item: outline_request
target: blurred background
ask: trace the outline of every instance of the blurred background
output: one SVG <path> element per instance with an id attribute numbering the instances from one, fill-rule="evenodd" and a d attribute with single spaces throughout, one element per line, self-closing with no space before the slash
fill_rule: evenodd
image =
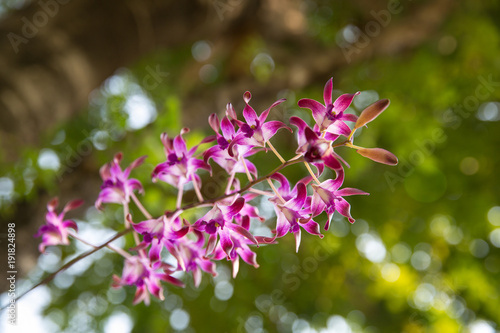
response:
<path id="1" fill-rule="evenodd" d="M 500 160 L 500 5 L 497 1 L 407 0 L 382 1 L 272 0 L 125 1 L 73 0 L 3 0 L 0 4 L 0 251 L 2 272 L 7 272 L 7 223 L 16 223 L 17 293 L 22 292 L 88 247 L 74 242 L 68 247 L 51 247 L 40 257 L 33 235 L 44 222 L 45 205 L 52 196 L 59 196 L 62 202 L 83 197 L 87 205 L 67 215 L 78 222 L 81 236 L 98 245 L 123 227 L 120 207 L 109 204 L 101 215 L 92 207 L 101 185 L 98 169 L 118 151 L 124 152 L 124 166 L 145 153 L 149 159 L 133 173 L 145 184 L 144 204 L 157 215 L 175 205 L 175 190 L 166 184 L 151 184 L 149 177 L 154 166 L 165 159 L 159 138 L 162 131 L 174 136 L 183 126 L 192 128 L 187 140 L 192 146 L 212 132 L 207 123 L 209 113 L 223 114 L 228 101 L 241 113 L 244 105 L 242 95 L 247 89 L 254 95 L 251 104 L 259 113 L 279 98 L 287 98 L 269 117 L 287 122 L 292 114 L 310 120 L 309 113 L 296 107 L 298 99 L 306 97 L 322 100 L 323 85 L 333 76 L 335 95 L 360 91 L 349 110 L 356 114 L 377 99 L 390 98 L 391 106 L 355 138 L 356 145 L 387 148 L 400 158 L 396 167 L 377 164 L 347 149 L 338 151 L 352 166 L 346 172 L 345 185 L 369 192 L 371 196 L 350 198 L 355 225 L 337 216 L 323 240 L 304 233 L 299 253 L 295 253 L 293 236 L 284 237 L 277 245 L 256 248 L 259 270 L 243 264 L 236 279 L 232 279 L 228 262 L 219 262 L 217 279 L 204 274 L 200 288 L 193 288 L 191 276 L 183 277 L 189 286 L 183 289 L 165 285 L 165 301 L 154 300 L 150 306 L 131 306 L 134 288 L 110 290 L 111 274 L 122 274 L 122 258 L 105 250 L 88 257 L 17 302 L 18 327 L 8 326 L 5 310 L 0 315 L 0 331 L 5 332 L 421 332 L 457 332 L 488 333 L 500 330 L 500 190 L 498 173 Z M 295 146 L 292 134 L 280 132 L 272 142 L 285 157 L 292 157 Z M 224 179 L 210 179 L 204 173 L 205 195 L 211 196 L 225 186 Z M 254 156 L 254 163 L 263 165 L 262 174 L 280 163 L 263 154 Z M 274 223 L 273 213 L 263 199 L 259 211 L 269 219 L 260 229 L 265 234 Z M 289 167 L 286 172 L 292 180 L 304 176 L 305 168 Z M 116 241 L 119 246 L 132 246 L 129 238 Z M 0 292 L 9 289 L 5 278 L 0 279 Z M 2 307 L 10 300 L 5 292 L 0 298 Z"/>

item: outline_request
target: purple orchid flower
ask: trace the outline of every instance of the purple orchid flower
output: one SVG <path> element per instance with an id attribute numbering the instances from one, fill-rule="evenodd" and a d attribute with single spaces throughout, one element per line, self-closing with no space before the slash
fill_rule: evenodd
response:
<path id="1" fill-rule="evenodd" d="M 286 99 L 281 99 L 275 102 L 258 117 L 255 110 L 248 104 L 251 99 L 251 94 L 248 90 L 242 95 L 246 105 L 243 111 L 243 116 L 246 122 L 238 120 L 234 109 L 231 104 L 228 104 L 226 111 L 226 115 L 235 121 L 240 128 L 238 137 L 236 141 L 240 141 L 247 145 L 262 147 L 265 147 L 267 141 L 273 136 L 274 136 L 279 129 L 285 128 L 292 132 L 292 130 L 281 121 L 271 121 L 265 122 L 272 108 L 284 102 Z"/>
<path id="2" fill-rule="evenodd" d="M 342 168 L 341 161 L 348 166 L 346 162 L 337 154 L 333 150 L 331 146 L 331 141 L 325 138 L 320 137 L 317 132 L 310 128 L 301 118 L 295 117 L 290 117 L 290 123 L 298 128 L 297 134 L 298 146 L 296 153 L 303 155 L 306 162 L 311 163 L 317 167 L 320 175 L 322 174 L 325 165 L 332 169 L 337 170 Z"/>
<path id="3" fill-rule="evenodd" d="M 324 238 L 320 232 L 320 228 L 318 223 L 312 220 L 310 208 L 306 205 L 307 199 L 307 191 L 305 182 L 298 182 L 295 187 L 291 190 L 288 180 L 282 174 L 276 173 L 271 177 L 281 183 L 277 191 L 281 198 L 277 196 L 270 199 L 276 206 L 274 206 L 277 217 L 277 224 L 274 238 L 267 241 L 274 241 L 274 239 L 282 237 L 289 232 L 295 234 L 296 246 L 296 252 L 299 249 L 301 237 L 301 227 L 309 233 Z"/>
<path id="4" fill-rule="evenodd" d="M 195 284 L 197 287 L 201 281 L 201 270 L 216 276 L 215 264 L 208 259 L 204 257 L 204 239 L 202 234 L 194 229 L 193 232 L 197 237 L 198 241 L 193 241 L 187 237 L 183 237 L 189 232 L 190 227 L 186 221 L 177 216 L 167 217 L 166 213 L 161 218 L 148 220 L 136 224 L 132 224 L 134 229 L 144 237 L 143 242 L 133 249 L 137 250 L 150 247 L 148 255 L 153 268 L 158 268 L 162 264 L 160 260 L 162 248 L 166 248 L 170 254 L 174 256 L 178 263 L 177 269 L 188 272 L 192 271 Z"/>
<path id="5" fill-rule="evenodd" d="M 233 222 L 233 217 L 243 209 L 245 202 L 245 198 L 239 197 L 230 205 L 226 205 L 222 202 L 216 203 L 213 208 L 193 225 L 193 229 L 206 232 L 209 236 L 206 252 L 206 256 L 213 253 L 217 244 L 218 238 L 220 238 L 220 243 L 229 260 L 231 257 L 231 252 L 234 248 L 234 244 L 231 238 L 231 231 L 237 233 L 250 240 L 252 243 L 257 245 L 258 243 L 254 236 L 245 228 Z"/>
<path id="6" fill-rule="evenodd" d="M 100 170 L 101 177 L 104 181 L 100 192 L 95 204 L 96 208 L 101 209 L 103 203 L 112 203 L 125 204 L 129 202 L 130 196 L 134 190 L 138 190 L 141 194 L 143 192 L 143 188 L 140 182 L 136 179 L 129 179 L 129 177 L 131 170 L 141 165 L 147 156 L 142 156 L 131 163 L 129 167 L 122 171 L 120 164 L 123 156 L 122 153 L 117 153 L 112 162 L 104 165 Z"/>
<path id="7" fill-rule="evenodd" d="M 354 97 L 360 93 L 350 94 L 344 94 L 339 97 L 332 103 L 333 79 L 331 77 L 324 87 L 324 105 L 315 100 L 309 99 L 302 99 L 298 101 L 298 106 L 304 108 L 310 109 L 320 132 L 327 132 L 337 136 L 340 135 L 349 136 L 351 130 L 348 125 L 346 125 L 344 121 L 356 122 L 357 116 L 350 114 L 344 113 L 351 103 Z"/>
<path id="8" fill-rule="evenodd" d="M 237 276 L 239 269 L 239 258 L 243 259 L 246 263 L 255 267 L 258 268 L 259 266 L 256 259 L 256 254 L 252 251 L 250 249 L 248 245 L 251 244 L 256 244 L 247 238 L 236 232 L 230 232 L 230 238 L 233 244 L 233 248 L 231 250 L 229 254 L 224 250 L 221 243 L 218 244 L 214 252 L 213 259 L 216 260 L 220 260 L 226 258 L 232 262 L 233 270 L 233 279 Z"/>
<path id="9" fill-rule="evenodd" d="M 126 259 L 125 262 L 121 278 L 115 275 L 114 274 L 112 287 L 118 288 L 124 285 L 135 285 L 137 288 L 133 302 L 134 305 L 142 301 L 148 306 L 150 302 L 150 294 L 161 300 L 164 300 L 163 292 L 163 288 L 161 285 L 161 280 L 177 286 L 184 287 L 183 282 L 170 275 L 174 272 L 168 264 L 162 263 L 161 267 L 161 271 L 157 271 L 157 269 L 153 269 L 148 259 L 135 256 Z"/>
<path id="10" fill-rule="evenodd" d="M 196 235 L 196 240 L 191 240 L 186 237 L 178 241 L 174 250 L 171 246 L 169 251 L 177 258 L 178 264 L 178 268 L 186 272 L 192 272 L 193 276 L 194 284 L 197 288 L 200 285 L 202 276 L 202 271 L 205 271 L 215 277 L 217 275 L 215 263 L 205 256 L 205 251 L 204 246 L 205 240 L 202 233 L 196 230 L 191 231 Z"/>
<path id="11" fill-rule="evenodd" d="M 334 179 L 329 179 L 319 184 L 312 184 L 313 192 L 311 203 L 312 216 L 316 216 L 320 214 L 324 211 L 327 213 L 328 217 L 327 221 L 325 225 L 325 230 L 329 230 L 329 225 L 334 212 L 337 211 L 348 219 L 351 224 L 355 222 L 350 213 L 350 204 L 343 198 L 344 196 L 359 195 L 369 195 L 369 193 L 353 188 L 347 188 L 339 189 L 343 182 L 344 178 L 344 172 L 341 170 L 337 170 L 337 177 Z"/>
<path id="12" fill-rule="evenodd" d="M 72 220 L 64 220 L 65 213 L 69 211 L 77 208 L 83 204 L 83 200 L 75 200 L 67 203 L 60 214 L 56 213 L 55 209 L 58 205 L 58 198 L 56 197 L 51 200 L 47 205 L 46 224 L 40 227 L 38 231 L 33 237 L 42 237 L 42 241 L 39 246 L 39 251 L 44 254 L 46 246 L 61 245 L 69 245 L 68 233 L 68 229 L 78 230 L 76 223 Z"/>
<path id="13" fill-rule="evenodd" d="M 246 157 L 256 154 L 257 150 L 252 150 L 252 146 L 244 144 L 243 137 L 238 138 L 233 124 L 226 116 L 219 122 L 217 115 L 213 114 L 209 118 L 209 122 L 212 128 L 216 133 L 218 144 L 206 150 L 204 154 L 204 161 L 208 164 L 209 159 L 213 159 L 216 163 L 226 170 L 229 174 L 238 173 L 246 173 L 245 164 L 248 171 L 256 177 L 257 175 L 257 170 L 254 164 L 247 160 Z M 221 129 L 222 135 L 218 134 Z M 239 142 L 238 144 L 234 144 L 234 142 Z"/>
<path id="14" fill-rule="evenodd" d="M 153 182 L 158 179 L 170 184 L 178 188 L 180 188 L 191 181 L 195 182 L 199 189 L 201 185 L 201 179 L 196 173 L 198 169 L 210 170 L 210 166 L 203 161 L 194 157 L 194 155 L 199 145 L 195 146 L 188 151 L 187 148 L 186 143 L 182 135 L 188 133 L 190 129 L 184 128 L 173 140 L 168 137 L 167 133 L 163 133 L 161 136 L 167 161 L 156 166 L 152 174 Z M 201 142 L 204 143 L 209 142 L 212 138 L 207 138 Z"/>
<path id="15" fill-rule="evenodd" d="M 136 224 L 130 223 L 133 226 L 134 230 L 143 236 L 143 242 L 134 249 L 142 249 L 150 245 L 149 256 L 150 261 L 155 265 L 159 263 L 161 251 L 166 244 L 174 243 L 177 240 L 185 236 L 189 230 L 186 220 L 182 221 L 177 215 L 168 219 L 167 214 L 155 219 L 146 220 Z"/>

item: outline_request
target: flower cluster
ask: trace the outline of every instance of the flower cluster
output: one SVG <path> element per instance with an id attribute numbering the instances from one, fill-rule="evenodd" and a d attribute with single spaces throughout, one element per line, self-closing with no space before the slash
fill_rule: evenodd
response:
<path id="1" fill-rule="evenodd" d="M 239 119 L 232 105 L 228 104 L 221 120 L 215 113 L 209 117 L 209 123 L 215 134 L 207 137 L 197 145 L 189 148 L 183 136 L 189 132 L 185 129 L 172 139 L 165 133 L 160 136 L 167 159 L 152 170 L 152 180 L 166 183 L 178 189 L 176 207 L 170 207 L 162 216 L 154 217 L 142 205 L 133 191 L 144 192 L 139 180 L 129 178 L 131 170 L 141 165 L 145 157 L 139 158 L 123 171 L 120 166 L 122 154 L 117 154 L 112 162 L 101 169 L 103 184 L 95 206 L 101 210 L 104 203 L 123 204 L 126 226 L 133 234 L 136 245 L 128 251 L 116 251 L 126 257 L 122 277 L 114 276 L 113 286 L 135 285 L 137 289 L 134 303 L 150 301 L 150 295 L 163 300 L 161 281 L 180 286 L 184 283 L 173 276 L 178 271 L 191 272 L 196 286 L 200 284 L 203 272 L 216 276 L 216 262 L 225 259 L 232 263 L 234 277 L 238 272 L 240 258 L 247 264 L 258 267 L 256 255 L 253 249 L 261 244 L 271 244 L 290 233 L 295 237 L 297 252 L 299 249 L 302 231 L 322 238 L 321 227 L 327 231 L 335 211 L 354 223 L 346 196 L 369 194 L 360 190 L 343 186 L 346 162 L 335 152 L 335 148 L 345 146 L 355 149 L 359 154 L 378 162 L 393 165 L 397 163 L 397 157 L 382 148 L 364 148 L 353 145 L 353 133 L 374 119 L 389 106 L 388 100 L 378 101 L 366 108 L 359 117 L 346 111 L 357 94 L 343 94 L 334 101 L 332 97 L 333 84 L 331 78 L 324 87 L 324 104 L 311 99 L 300 99 L 298 105 L 311 111 L 314 121 L 312 125 L 297 117 L 290 117 L 288 125 L 280 121 L 267 119 L 271 110 L 285 100 L 278 100 L 259 115 L 250 105 L 251 94 L 247 91 L 243 96 L 244 101 L 243 120 Z M 41 227 L 37 236 L 42 236 L 41 252 L 47 245 L 68 244 L 68 228 L 77 229 L 73 221 L 62 221 L 65 212 L 78 206 L 80 202 L 69 203 L 59 216 L 54 211 L 57 201 L 51 201 L 47 215 L 47 225 Z M 228 174 L 224 192 L 216 199 L 203 198 L 200 171 L 211 172 L 215 163 Z M 251 221 L 264 222 L 253 199 L 266 195 L 276 214 L 271 237 L 254 234 Z M 295 127 L 297 146 L 293 159 L 285 160 L 269 142 L 280 129 L 292 132 Z M 275 154 L 281 163 L 268 175 L 261 175 L 251 158 L 255 153 Z M 305 177 L 293 184 L 279 171 L 298 162 L 304 164 L 309 172 Z M 210 208 L 195 221 L 187 221 L 184 212 L 201 207 Z M 145 218 L 133 217 L 129 212 L 130 198 L 138 206 Z M 198 201 L 185 203 L 184 192 L 188 186 L 194 189 Z M 242 174 L 249 180 L 243 187 L 237 174 Z M 175 258 L 175 264 L 166 264 L 167 255 Z M 200 144 L 211 144 L 209 148 L 199 151 Z M 268 188 L 257 187 L 261 182 Z"/>

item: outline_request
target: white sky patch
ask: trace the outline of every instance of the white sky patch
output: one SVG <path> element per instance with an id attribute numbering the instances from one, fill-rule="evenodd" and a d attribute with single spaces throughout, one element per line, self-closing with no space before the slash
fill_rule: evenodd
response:
<path id="1" fill-rule="evenodd" d="M 495 329 L 491 324 L 484 320 L 477 320 L 473 322 L 469 325 L 469 327 L 470 333 L 493 333 L 497 332 Z"/>
<path id="2" fill-rule="evenodd" d="M 47 333 L 54 332 L 56 328 L 53 323 L 42 316 L 42 309 L 47 306 L 51 299 L 50 293 L 48 287 L 44 286 L 40 286 L 29 293 L 20 300 L 16 302 L 16 325 L 10 325 L 7 317 L 8 313 L 7 311 L 0 311 L 0 332 L 11 333 L 24 333 L 28 332 L 33 333 Z M 1 301 L 0 304 L 5 305 L 9 300 L 9 296 L 5 293 L 0 297 Z"/>
<path id="3" fill-rule="evenodd" d="M 12 196 L 14 192 L 14 182 L 8 177 L 0 177 L 0 198 L 4 197 L 8 199 L 10 199 Z"/>
<path id="4" fill-rule="evenodd" d="M 202 62 L 207 60 L 210 58 L 212 50 L 210 44 L 206 41 L 202 40 L 194 43 L 191 49 L 192 55 L 195 60 L 199 62 Z"/>
<path id="5" fill-rule="evenodd" d="M 117 311 L 110 316 L 107 321 L 104 327 L 104 333 L 110 333 L 119 332 L 126 333 L 131 332 L 133 326 L 133 322 L 129 315 L 121 311 Z"/>
<path id="6" fill-rule="evenodd" d="M 60 160 L 57 154 L 51 149 L 42 149 L 39 154 L 37 163 L 41 169 L 48 169 L 56 171 L 60 168 Z"/>
<path id="7" fill-rule="evenodd" d="M 155 119 L 157 114 L 156 109 L 152 101 L 143 94 L 135 93 L 128 98 L 125 104 L 124 109 L 128 113 L 129 117 L 127 120 L 127 126 L 129 129 L 136 130 L 140 129 L 144 127 L 150 123 Z"/>
<path id="8" fill-rule="evenodd" d="M 182 309 L 176 309 L 171 313 L 170 318 L 170 323 L 172 327 L 173 328 L 177 330 L 183 330 L 187 328 L 189 324 L 190 318 L 189 314 L 186 311 Z"/>
<path id="9" fill-rule="evenodd" d="M 378 237 L 368 233 L 364 233 L 357 237 L 356 242 L 356 246 L 359 252 L 366 258 L 371 261 L 375 263 L 380 263 L 385 259 L 387 251 L 383 243 Z"/>

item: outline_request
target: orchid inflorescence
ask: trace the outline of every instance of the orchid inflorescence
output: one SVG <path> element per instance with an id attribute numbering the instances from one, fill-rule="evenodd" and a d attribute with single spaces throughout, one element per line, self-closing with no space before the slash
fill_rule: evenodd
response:
<path id="1" fill-rule="evenodd" d="M 144 162 L 145 156 L 138 158 L 123 171 L 120 165 L 122 154 L 117 153 L 112 162 L 103 166 L 100 171 L 104 183 L 94 206 L 100 209 L 108 202 L 123 205 L 125 227 L 132 232 L 136 246 L 126 251 L 106 243 L 107 247 L 123 256 L 125 260 L 122 276 L 113 276 L 113 286 L 136 285 L 134 304 L 142 302 L 149 304 L 151 295 L 163 300 L 162 281 L 179 286 L 185 285 L 182 281 L 172 276 L 176 271 L 192 272 L 195 286 L 200 286 L 202 271 L 216 276 L 216 261 L 225 259 L 232 262 L 234 278 L 238 272 L 240 258 L 249 265 L 259 267 L 252 246 L 276 243 L 278 238 L 293 232 L 298 252 L 302 230 L 322 238 L 320 226 L 314 219 L 324 212 L 328 215 L 323 227 L 327 231 L 335 211 L 354 223 L 349 204 L 344 197 L 369 194 L 358 189 L 343 187 L 344 167 L 349 165 L 334 151 L 336 147 L 345 146 L 355 149 L 361 155 L 381 163 L 392 165 L 398 164 L 396 156 L 382 148 L 364 148 L 353 145 L 353 136 L 356 130 L 366 125 L 388 107 L 389 100 L 380 100 L 367 107 L 359 116 L 345 112 L 357 94 L 344 94 L 332 101 L 333 84 L 331 78 L 324 87 L 324 104 L 311 99 L 298 100 L 299 107 L 310 109 L 315 123 L 312 127 L 299 117 L 291 117 L 289 121 L 295 129 L 298 146 L 294 158 L 285 160 L 269 141 L 281 128 L 293 132 L 291 128 L 280 121 L 266 121 L 271 109 L 285 101 L 281 98 L 259 115 L 249 104 L 251 97 L 250 91 L 244 93 L 243 120 L 239 119 L 232 105 L 228 104 L 223 119 L 212 113 L 208 121 L 215 133 L 199 142 L 213 145 L 199 154 L 199 144 L 189 149 L 183 136 L 190 131 L 185 128 L 173 139 L 165 133 L 161 135 L 166 160 L 155 167 L 152 173 L 152 182 L 163 181 L 178 189 L 176 208 L 154 218 L 141 203 L 134 192 L 144 193 L 142 185 L 137 179 L 130 178 L 130 172 Z M 82 201 L 73 201 L 67 204 L 60 215 L 56 214 L 57 198 L 48 204 L 47 222 L 35 236 L 43 236 L 39 251 L 44 252 L 46 246 L 69 244 L 68 236 L 83 241 L 76 235 L 77 225 L 73 220 L 63 220 L 66 212 L 81 205 Z M 212 173 L 211 159 L 228 174 L 224 194 L 214 199 L 205 199 L 201 193 L 202 182 L 198 173 L 201 169 Z M 262 196 L 268 196 L 276 214 L 276 224 L 271 237 L 253 235 L 250 220 L 265 221 L 251 200 Z M 271 173 L 259 177 L 257 167 L 249 159 L 252 155 L 271 150 L 281 162 Z M 310 174 L 292 185 L 280 171 L 291 164 L 303 163 Z M 209 211 L 195 221 L 187 221 L 183 213 L 193 208 L 209 207 Z M 189 184 L 195 190 L 197 201 L 182 206 L 184 189 Z M 131 199 L 146 218 L 141 221 L 131 215 L 129 206 Z M 326 167 L 334 171 L 335 178 L 320 180 Z M 168 264 L 164 259 L 167 252 L 176 259 L 176 265 Z M 249 181 L 242 186 L 236 174 L 243 174 Z M 256 184 L 267 183 L 267 190 L 256 188 Z M 350 128 L 345 122 L 355 123 Z"/>

